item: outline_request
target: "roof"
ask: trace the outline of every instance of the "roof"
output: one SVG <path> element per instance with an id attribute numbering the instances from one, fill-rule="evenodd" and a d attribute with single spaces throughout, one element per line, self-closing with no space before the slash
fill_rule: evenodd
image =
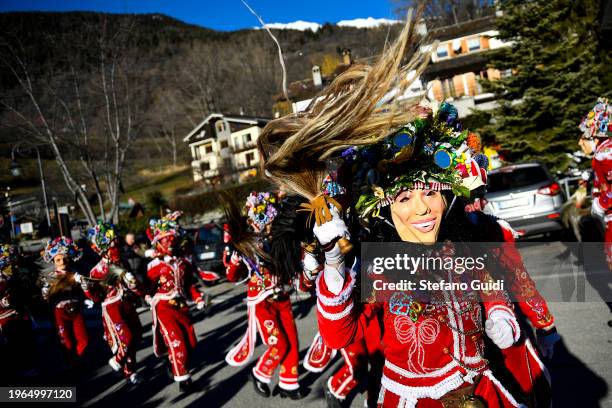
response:
<path id="1" fill-rule="evenodd" d="M 206 127 L 209 123 L 214 122 L 222 118 L 231 123 L 236 123 L 250 125 L 257 125 L 262 127 L 270 121 L 270 118 L 262 117 L 240 115 L 236 114 L 211 113 L 201 122 L 187 135 L 183 138 L 183 142 L 189 142 L 193 137 L 201 132 L 202 128 Z"/>
<path id="2" fill-rule="evenodd" d="M 452 25 L 431 29 L 429 31 L 429 37 L 431 40 L 446 41 L 475 34 L 486 31 L 493 30 L 496 28 L 495 23 L 495 15 L 488 16 L 463 22 L 456 25 Z"/>
<path id="3" fill-rule="evenodd" d="M 435 63 L 430 63 L 421 76 L 427 81 L 438 78 L 445 78 L 464 73 L 479 71 L 485 68 L 487 63 L 486 51 L 457 56 L 452 58 L 442 60 Z"/>

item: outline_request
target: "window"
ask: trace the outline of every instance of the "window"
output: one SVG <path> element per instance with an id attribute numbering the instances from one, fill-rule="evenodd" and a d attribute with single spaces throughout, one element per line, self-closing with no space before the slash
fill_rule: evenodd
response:
<path id="1" fill-rule="evenodd" d="M 249 133 L 243 135 L 243 143 L 245 146 L 249 144 L 252 140 L 251 134 Z"/>
<path id="2" fill-rule="evenodd" d="M 513 167 L 509 167 L 493 173 L 489 174 L 488 179 L 488 186 L 487 191 L 491 193 L 500 191 L 513 190 L 526 187 L 535 184 L 549 181 L 550 179 L 544 169 L 539 165 L 533 165 L 535 166 L 521 167 L 517 168 Z"/>
<path id="3" fill-rule="evenodd" d="M 245 155 L 247 167 L 251 166 L 251 163 L 255 160 L 255 156 L 254 152 L 250 152 Z"/>
<path id="4" fill-rule="evenodd" d="M 209 144 L 202 146 L 201 149 L 202 154 L 205 155 L 213 152 L 213 149 L 211 144 Z"/>
<path id="5" fill-rule="evenodd" d="M 449 56 L 448 49 L 448 45 L 446 44 L 439 46 L 436 53 L 439 58 L 445 58 Z"/>
<path id="6" fill-rule="evenodd" d="M 232 158 L 224 158 L 223 161 L 223 165 L 225 169 L 232 169 Z"/>
<path id="7" fill-rule="evenodd" d="M 199 148 L 192 148 L 193 154 L 194 161 L 195 160 L 199 160 L 200 158 L 200 153 Z"/>
<path id="8" fill-rule="evenodd" d="M 222 141 L 220 141 L 220 147 L 221 149 L 228 148 L 229 144 L 228 145 L 228 141 L 224 140 Z"/>
<path id="9" fill-rule="evenodd" d="M 471 51 L 469 52 L 478 50 L 481 48 L 480 37 L 474 37 L 476 38 L 472 38 L 468 39 L 468 50 Z"/>
<path id="10" fill-rule="evenodd" d="M 220 121 L 217 121 L 215 126 L 216 126 L 217 133 L 224 132 L 225 130 L 225 126 L 223 120 L 218 120 Z"/>
<path id="11" fill-rule="evenodd" d="M 208 162 L 203 162 L 201 163 L 200 164 L 200 169 L 202 172 L 210 170 L 210 163 Z"/>

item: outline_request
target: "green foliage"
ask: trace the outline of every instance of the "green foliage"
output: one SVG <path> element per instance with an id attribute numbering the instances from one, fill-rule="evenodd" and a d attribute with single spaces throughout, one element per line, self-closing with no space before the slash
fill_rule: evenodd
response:
<path id="1" fill-rule="evenodd" d="M 501 107 L 494 111 L 492 124 L 485 128 L 485 132 L 494 133 L 497 141 L 509 152 L 508 160 L 541 160 L 556 170 L 564 170 L 570 163 L 565 153 L 577 150 L 578 124 L 599 96 L 610 96 L 612 92 L 611 54 L 600 46 L 600 24 L 599 19 L 601 2 L 597 0 L 507 0 L 500 3 L 504 14 L 497 21 L 500 39 L 513 42 L 511 46 L 495 50 L 490 60 L 490 66 L 502 70 L 512 70 L 513 75 L 494 81 L 483 83 L 488 90 L 495 92 Z"/>

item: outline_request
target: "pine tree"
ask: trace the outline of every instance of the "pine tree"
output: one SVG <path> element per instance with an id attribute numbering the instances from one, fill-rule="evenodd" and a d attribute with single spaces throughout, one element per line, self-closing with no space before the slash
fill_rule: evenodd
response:
<path id="1" fill-rule="evenodd" d="M 600 45 L 600 0 L 508 0 L 499 2 L 503 15 L 497 19 L 498 39 L 512 42 L 511 46 L 496 50 L 490 60 L 490 66 L 513 74 L 496 81 L 487 81 L 484 86 L 495 93 L 501 106 L 494 111 L 492 123 L 487 130 L 494 133 L 497 141 L 508 153 L 505 157 L 511 161 L 528 160 L 541 160 L 555 170 L 565 170 L 570 161 L 566 153 L 576 151 L 579 134 L 577 127 L 581 118 L 593 106 L 598 96 L 612 96 L 612 59 L 608 50 L 602 49 Z"/>

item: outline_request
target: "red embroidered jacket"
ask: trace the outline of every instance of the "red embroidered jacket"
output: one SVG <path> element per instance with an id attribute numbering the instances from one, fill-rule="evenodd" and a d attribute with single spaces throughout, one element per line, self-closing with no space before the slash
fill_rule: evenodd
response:
<path id="1" fill-rule="evenodd" d="M 247 287 L 247 301 L 250 305 L 254 305 L 264 300 L 273 295 L 283 292 L 283 289 L 277 283 L 277 278 L 271 274 L 267 266 L 262 263 L 258 259 L 254 261 L 243 257 L 238 260 L 234 259 L 230 261 L 226 269 L 227 279 L 232 282 L 236 282 L 242 279 L 248 278 Z"/>
<path id="2" fill-rule="evenodd" d="M 486 360 L 482 357 L 484 345 L 483 312 L 487 318 L 496 310 L 510 318 L 516 342 L 521 333 L 514 317 L 512 306 L 503 300 L 503 293 L 490 292 L 486 299 L 483 291 L 479 300 L 474 292 L 452 291 L 441 292 L 443 299 L 423 305 L 422 311 L 414 322 L 410 316 L 404 292 L 396 292 L 387 301 L 374 303 L 364 308 L 353 295 L 356 271 L 352 270 L 346 276 L 342 290 L 336 295 L 329 291 L 322 273 L 317 279 L 318 319 L 320 332 L 326 343 L 334 349 L 342 348 L 364 336 L 370 321 L 382 315 L 383 332 L 382 337 L 383 352 L 386 360 L 383 371 L 382 386 L 395 394 L 420 398 L 439 398 L 448 392 L 472 380 L 488 368 Z M 452 282 L 452 271 L 446 282 Z"/>
<path id="3" fill-rule="evenodd" d="M 149 280 L 156 283 L 156 291 L 155 295 L 169 300 L 173 298 L 180 297 L 186 299 L 190 297 L 194 301 L 199 302 L 203 301 L 202 294 L 198 291 L 195 278 L 189 262 L 185 258 L 165 256 L 164 259 L 156 258 L 148 264 L 147 276 Z"/>
<path id="4" fill-rule="evenodd" d="M 605 212 L 609 211 L 612 207 L 612 139 L 607 139 L 597 146 L 592 161 L 592 166 L 594 178 L 593 181 L 593 195 L 595 199 L 594 202 Z"/>
<path id="5" fill-rule="evenodd" d="M 89 290 L 85 291 L 86 296 L 95 302 L 117 300 L 121 298 L 130 291 L 139 296 L 144 295 L 140 283 L 132 275 L 129 280 L 125 274 L 111 276 L 116 272 L 111 269 L 112 265 L 108 259 L 103 257 L 90 272 L 91 278 L 103 281 L 103 284 L 97 285 Z M 120 265 L 119 268 L 123 269 Z"/>

